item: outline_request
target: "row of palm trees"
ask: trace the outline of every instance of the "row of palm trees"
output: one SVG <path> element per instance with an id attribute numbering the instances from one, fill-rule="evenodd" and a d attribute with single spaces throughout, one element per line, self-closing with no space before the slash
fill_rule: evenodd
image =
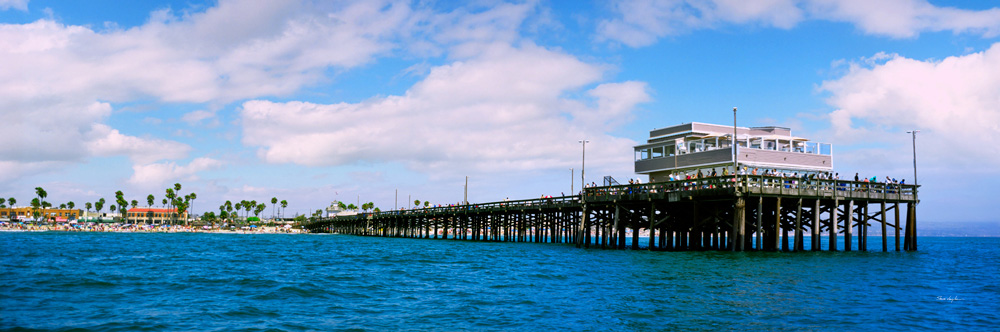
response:
<path id="1" fill-rule="evenodd" d="M 203 216 L 203 220 L 212 222 L 221 221 L 230 221 L 239 222 L 241 218 L 245 222 L 250 222 L 249 218 L 251 212 L 259 219 L 260 214 L 266 210 L 268 206 L 263 202 L 258 202 L 255 200 L 242 200 L 234 204 L 232 201 L 228 200 L 219 206 L 219 213 L 212 212 L 208 212 Z M 271 200 L 272 219 L 281 215 L 283 210 L 288 206 L 287 200 L 280 200 L 276 197 L 272 197 Z M 243 216 L 239 216 L 242 210 Z"/>
<path id="2" fill-rule="evenodd" d="M 179 193 L 182 187 L 180 183 L 175 183 L 173 187 L 165 190 L 166 194 L 162 201 L 164 207 L 170 206 L 171 214 L 171 223 L 176 223 L 177 217 L 189 209 L 198 196 L 194 193 L 181 196 Z M 53 207 L 51 203 L 45 200 L 48 196 L 47 192 L 41 187 L 35 187 L 36 196 L 30 202 L 34 220 L 39 221 L 43 215 L 45 221 L 56 220 L 47 215 L 45 210 Z M 115 202 L 108 207 L 111 213 L 120 212 L 124 221 L 128 222 L 128 211 L 130 205 L 133 210 L 139 205 L 139 201 L 134 199 L 130 201 L 126 200 L 124 193 L 120 190 L 115 192 Z M 100 214 L 108 202 L 103 197 L 93 202 L 85 202 L 84 207 L 88 213 L 93 209 Z M 0 197 L 0 208 L 7 207 L 4 203 L 9 204 L 9 212 L 13 209 L 17 201 L 13 196 L 5 200 Z M 60 209 L 74 209 L 77 205 L 71 201 L 70 202 L 58 205 Z M 146 199 L 148 207 L 152 207 L 156 198 L 151 194 Z M 153 213 L 147 213 L 147 220 L 152 221 Z M 187 224 L 187 217 L 184 222 Z"/>

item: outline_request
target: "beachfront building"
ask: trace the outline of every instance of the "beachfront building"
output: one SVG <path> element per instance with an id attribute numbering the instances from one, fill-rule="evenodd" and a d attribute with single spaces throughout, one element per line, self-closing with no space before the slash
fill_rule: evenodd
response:
<path id="1" fill-rule="evenodd" d="M 833 167 L 832 144 L 813 142 L 805 138 L 793 136 L 790 128 L 773 126 L 759 127 L 735 127 L 736 150 L 733 148 L 734 134 L 734 126 L 728 126 L 693 122 L 674 126 L 652 130 L 646 143 L 634 147 L 635 157 L 635 173 L 649 175 L 648 181 L 655 182 L 667 181 L 671 174 L 678 176 L 694 175 L 699 172 L 707 176 L 714 172 L 718 175 L 732 174 L 735 159 L 740 169 L 746 168 L 749 172 L 756 168 L 761 172 L 768 170 L 789 174 L 804 174 L 829 173 Z"/>
<path id="2" fill-rule="evenodd" d="M 65 222 L 75 220 L 79 218 L 82 211 L 77 209 L 44 208 L 46 209 L 37 209 L 39 213 L 38 220 L 46 220 L 60 222 Z M 36 220 L 34 213 L 36 209 L 32 207 L 21 207 L 17 208 L 8 208 L 0 209 L 0 221 L 9 221 L 15 219 L 23 221 L 26 220 Z"/>
<path id="3" fill-rule="evenodd" d="M 177 209 L 159 208 L 142 208 L 138 207 L 127 210 L 127 217 L 130 222 L 147 223 L 158 224 L 169 223 L 173 221 L 180 222 L 187 220 L 188 214 L 185 210 L 183 213 L 177 213 Z"/>

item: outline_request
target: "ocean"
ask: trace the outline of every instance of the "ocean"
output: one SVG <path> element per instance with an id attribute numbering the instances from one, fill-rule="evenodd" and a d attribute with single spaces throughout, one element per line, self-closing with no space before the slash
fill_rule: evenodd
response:
<path id="1" fill-rule="evenodd" d="M 324 235 L 267 234 L 2 232 L 0 240 L 0 330 L 81 331 L 151 331 L 172 330 L 225 331 L 401 330 L 638 331 L 702 330 L 1000 330 L 1000 238 L 920 237 L 919 252 L 882 252 L 875 236 L 870 241 L 870 252 L 662 252 L 580 249 L 564 244 L 507 243 Z"/>

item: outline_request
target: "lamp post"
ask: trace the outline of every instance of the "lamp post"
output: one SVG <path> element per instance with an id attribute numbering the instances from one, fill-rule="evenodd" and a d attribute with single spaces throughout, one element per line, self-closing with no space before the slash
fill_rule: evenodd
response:
<path id="1" fill-rule="evenodd" d="M 585 149 L 586 143 L 590 142 L 586 139 L 578 141 L 583 144 L 582 145 L 582 161 L 581 176 L 581 180 L 582 184 L 581 188 L 586 188 L 585 177 Z"/>
<path id="2" fill-rule="evenodd" d="M 906 133 L 912 133 L 912 139 L 913 157 L 914 179 L 913 183 L 914 185 L 914 190 L 916 193 L 916 185 L 918 184 L 917 179 L 917 165 L 916 154 L 915 143 L 916 133 L 920 132 L 918 130 L 913 130 Z"/>
<path id="3" fill-rule="evenodd" d="M 574 168 L 570 168 L 571 172 L 571 192 L 570 190 L 571 195 L 576 195 L 572 193 L 575 191 L 574 182 L 575 175 Z"/>
<path id="4" fill-rule="evenodd" d="M 733 152 L 733 158 L 734 172 L 733 170 L 734 178 L 738 179 L 738 150 L 737 143 L 738 145 L 737 138 L 737 107 L 733 107 L 734 122 L 733 129 L 734 131 L 732 143 L 733 147 L 732 146 Z"/>

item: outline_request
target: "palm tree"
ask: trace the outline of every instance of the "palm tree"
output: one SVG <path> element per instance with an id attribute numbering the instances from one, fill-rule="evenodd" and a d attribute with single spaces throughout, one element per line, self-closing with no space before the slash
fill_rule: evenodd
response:
<path id="1" fill-rule="evenodd" d="M 166 208 L 167 202 L 168 202 L 166 198 L 165 198 L 161 200 L 161 206 L 164 208 Z"/>
<path id="2" fill-rule="evenodd" d="M 190 209 L 192 212 L 193 214 L 193 201 L 197 199 L 197 197 L 196 193 L 192 192 L 192 193 L 188 195 L 190 201 L 191 201 L 188 205 Z"/>
<path id="3" fill-rule="evenodd" d="M 256 204 L 254 203 L 256 202 L 250 203 L 252 202 L 243 201 L 243 207 L 245 211 L 246 212 L 245 217 L 248 218 L 250 212 Z"/>
<path id="4" fill-rule="evenodd" d="M 257 218 L 259 218 L 259 214 L 265 210 L 266 209 L 266 205 L 262 203 L 261 203 L 254 208 L 254 213 Z"/>
<path id="5" fill-rule="evenodd" d="M 67 204 L 65 203 L 59 205 L 60 209 L 65 209 L 67 208 Z"/>
<path id="6" fill-rule="evenodd" d="M 151 208 L 155 201 L 155 199 L 154 195 L 150 194 L 146 197 L 147 207 L 148 208 L 152 209 Z M 151 210 L 147 211 L 147 219 L 149 224 L 150 224 L 154 223 L 152 221 L 153 213 Z"/>
<path id="7" fill-rule="evenodd" d="M 12 213 L 12 209 L 14 208 L 16 203 L 16 199 L 13 197 L 11 197 L 7 199 L 7 200 L 10 210 L 9 214 Z"/>
<path id="8" fill-rule="evenodd" d="M 351 203 L 352 204 L 348 204 L 347 208 L 349 209 L 347 210 L 357 210 L 358 208 L 355 204 Z"/>
<path id="9" fill-rule="evenodd" d="M 100 214 L 101 209 L 102 210 L 105 203 L 105 199 L 104 198 L 100 198 L 96 203 L 95 201 L 95 208 L 96 212 Z M 99 221 L 103 221 L 103 216 L 99 216 Z"/>
<path id="10" fill-rule="evenodd" d="M 281 200 L 280 205 L 281 203 L 282 212 L 280 214 L 282 218 L 283 216 L 283 212 L 285 208 L 286 208 L 288 204 L 287 200 Z"/>
<path id="11" fill-rule="evenodd" d="M 243 206 L 243 201 L 239 202 L 234 205 L 234 209 L 236 212 L 237 218 L 238 218 Z"/>
<path id="12" fill-rule="evenodd" d="M 90 212 L 90 210 L 93 206 L 91 202 L 86 202 L 85 205 L 85 207 L 88 213 Z"/>
<path id="13" fill-rule="evenodd" d="M 36 187 L 35 190 L 39 200 L 39 206 L 43 208 L 42 209 L 41 214 L 44 215 L 44 208 L 42 204 L 47 196 L 47 192 L 41 187 Z"/>
<path id="14" fill-rule="evenodd" d="M 233 215 L 232 216 L 233 208 L 233 204 L 230 202 L 232 201 L 227 200 L 225 203 L 226 211 L 227 211 L 229 216 L 231 219 L 235 219 Z"/>
<path id="15" fill-rule="evenodd" d="M 115 202 L 118 208 L 122 215 L 122 220 L 126 223 L 128 222 L 127 213 L 127 208 L 128 202 L 125 200 L 123 192 L 120 190 L 115 192 L 116 201 Z"/>
<path id="16" fill-rule="evenodd" d="M 116 205 L 113 204 L 109 206 L 109 209 L 112 214 L 115 213 L 116 209 Z"/>
<path id="17" fill-rule="evenodd" d="M 39 216 L 40 218 L 41 201 L 40 199 L 36 197 L 37 198 L 32 198 L 30 205 L 32 208 L 32 215 L 37 223 Z"/>
<path id="18" fill-rule="evenodd" d="M 277 207 L 278 200 L 276 197 L 272 197 L 271 201 L 272 205 L 272 221 L 275 217 L 275 210 Z"/>
<path id="19" fill-rule="evenodd" d="M 419 207 L 421 202 L 420 200 L 414 200 L 414 202 L 415 208 Z"/>
<path id="20" fill-rule="evenodd" d="M 75 207 L 75 203 L 73 201 L 69 201 L 67 204 L 68 208 L 70 209 L 74 209 Z"/>
<path id="21" fill-rule="evenodd" d="M 173 208 L 175 201 L 176 195 L 174 189 L 170 188 L 165 189 L 165 194 L 164 205 L 166 205 L 169 201 L 171 212 Z M 171 224 L 173 224 L 175 215 L 173 212 L 170 213 L 171 219 Z"/>
<path id="22" fill-rule="evenodd" d="M 429 207 L 430 204 L 429 201 L 424 201 L 424 206 L 425 208 Z"/>
<path id="23" fill-rule="evenodd" d="M 137 209 L 136 208 L 139 202 L 137 200 L 133 199 L 130 203 L 131 203 L 131 210 Z M 138 220 L 137 218 L 137 222 L 138 224 Z"/>

